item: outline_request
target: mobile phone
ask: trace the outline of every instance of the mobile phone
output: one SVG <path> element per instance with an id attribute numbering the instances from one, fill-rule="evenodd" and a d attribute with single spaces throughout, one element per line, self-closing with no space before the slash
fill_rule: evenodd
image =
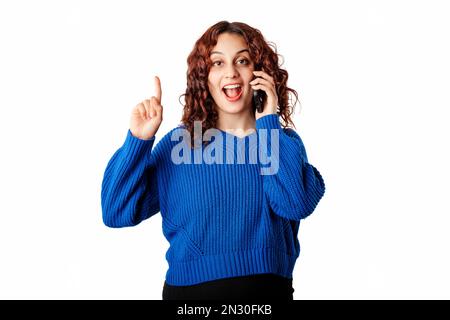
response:
<path id="1" fill-rule="evenodd" d="M 266 96 L 265 92 L 262 90 L 254 90 L 253 93 L 253 103 L 254 109 L 258 111 L 259 113 L 263 112 L 264 104 Z M 256 64 L 255 69 L 257 71 L 261 70 L 261 68 L 258 64 L 257 66 Z M 254 80 L 256 77 L 255 75 Z"/>
<path id="2" fill-rule="evenodd" d="M 264 112 L 263 111 L 265 94 L 266 93 L 261 90 L 254 90 L 253 93 L 253 103 L 255 110 L 256 110 L 260 113 Z"/>

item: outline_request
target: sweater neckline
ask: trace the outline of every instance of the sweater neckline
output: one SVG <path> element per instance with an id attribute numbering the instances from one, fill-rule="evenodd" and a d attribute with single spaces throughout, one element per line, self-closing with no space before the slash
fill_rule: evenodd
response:
<path id="1" fill-rule="evenodd" d="M 253 132 L 244 136 L 241 136 L 241 137 L 229 132 L 223 130 L 218 128 L 215 128 L 224 134 L 225 136 L 228 135 L 239 140 L 243 140 L 257 134 L 257 130 L 255 128 Z"/>

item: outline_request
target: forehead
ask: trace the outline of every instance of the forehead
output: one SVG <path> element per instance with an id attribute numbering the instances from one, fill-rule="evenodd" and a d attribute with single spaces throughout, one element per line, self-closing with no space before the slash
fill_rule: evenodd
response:
<path id="1" fill-rule="evenodd" d="M 218 36 L 217 44 L 213 47 L 211 51 L 217 51 L 221 52 L 225 54 L 234 54 L 239 51 L 243 49 L 248 49 L 248 46 L 245 40 L 241 35 L 233 33 L 223 33 Z"/>

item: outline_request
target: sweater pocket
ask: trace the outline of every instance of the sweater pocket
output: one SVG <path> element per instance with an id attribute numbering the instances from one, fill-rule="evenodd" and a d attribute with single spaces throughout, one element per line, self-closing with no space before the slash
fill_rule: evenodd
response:
<path id="1" fill-rule="evenodd" d="M 163 220 L 163 232 L 170 245 L 169 249 L 166 255 L 167 260 L 172 261 L 183 261 L 195 259 L 199 257 L 205 255 L 203 251 L 197 243 L 193 241 L 184 227 L 176 224 L 164 217 Z"/>

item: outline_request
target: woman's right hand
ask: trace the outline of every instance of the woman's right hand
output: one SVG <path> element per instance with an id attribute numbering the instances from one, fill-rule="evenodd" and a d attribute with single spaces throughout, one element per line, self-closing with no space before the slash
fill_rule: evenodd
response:
<path id="1" fill-rule="evenodd" d="M 131 113 L 130 126 L 130 130 L 133 135 L 134 136 L 140 139 L 147 140 L 151 139 L 156 133 L 162 121 L 163 109 L 161 102 L 161 94 L 162 96 L 160 79 L 155 75 L 155 86 L 156 96 L 153 96 L 149 99 L 143 101 L 135 106 Z"/>

